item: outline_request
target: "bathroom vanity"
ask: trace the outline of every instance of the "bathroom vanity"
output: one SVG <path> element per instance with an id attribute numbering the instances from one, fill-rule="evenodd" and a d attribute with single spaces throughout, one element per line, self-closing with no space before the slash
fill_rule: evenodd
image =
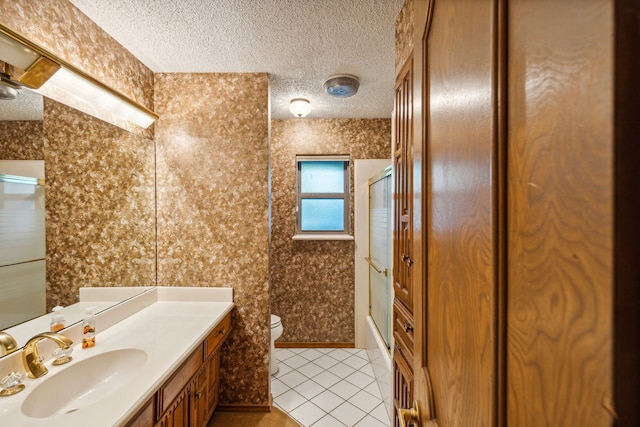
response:
<path id="1" fill-rule="evenodd" d="M 65 365 L 52 366 L 51 360 L 44 361 L 49 373 L 40 378 L 23 380 L 26 389 L 16 395 L 0 398 L 0 418 L 3 424 L 26 427 L 55 425 L 76 426 L 96 425 L 103 426 L 205 426 L 217 406 L 220 365 L 220 348 L 230 332 L 233 295 L 231 288 L 177 288 L 159 287 L 98 314 L 97 323 L 96 346 L 89 349 L 80 349 L 81 326 L 76 324 L 60 332 L 74 341 L 73 360 Z M 0 360 L 0 377 L 12 371 L 24 372 L 20 350 Z M 55 346 L 49 339 L 38 344 L 43 355 L 49 357 Z"/>
<path id="2" fill-rule="evenodd" d="M 186 427 L 193 426 L 202 427 L 206 426 L 217 406 L 220 364 L 219 348 L 228 335 L 231 325 L 231 316 L 230 312 L 224 318 L 193 352 L 183 364 L 172 374 L 170 378 L 126 425 L 128 427 L 158 426 L 165 427 Z"/>

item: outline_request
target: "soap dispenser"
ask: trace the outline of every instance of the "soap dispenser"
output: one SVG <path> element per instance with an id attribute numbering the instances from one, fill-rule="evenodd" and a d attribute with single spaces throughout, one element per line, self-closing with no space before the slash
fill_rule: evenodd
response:
<path id="1" fill-rule="evenodd" d="M 63 317 L 62 312 L 63 306 L 57 306 L 52 309 L 53 313 L 52 319 L 50 324 L 50 328 L 51 332 L 58 332 L 65 327 L 64 321 L 65 322 L 64 315 Z"/>
<path id="2" fill-rule="evenodd" d="M 96 307 L 87 307 L 85 310 L 85 314 L 82 325 L 83 329 L 82 344 L 82 348 L 85 349 L 90 348 L 95 346 L 96 323 L 95 310 Z"/>

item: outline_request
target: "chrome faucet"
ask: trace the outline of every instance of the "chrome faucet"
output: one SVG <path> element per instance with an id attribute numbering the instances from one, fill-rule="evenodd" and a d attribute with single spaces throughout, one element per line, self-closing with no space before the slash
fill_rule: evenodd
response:
<path id="1" fill-rule="evenodd" d="M 25 345 L 22 353 L 24 366 L 28 376 L 32 378 L 38 378 L 47 374 L 48 370 L 43 363 L 43 359 L 39 353 L 37 343 L 44 339 L 49 339 L 55 342 L 61 349 L 65 350 L 69 348 L 73 345 L 73 341 L 66 337 L 58 333 L 52 332 L 45 332 L 34 336 Z"/>
<path id="2" fill-rule="evenodd" d="M 15 339 L 8 333 L 0 330 L 0 357 L 11 353 L 17 350 L 17 343 Z"/>

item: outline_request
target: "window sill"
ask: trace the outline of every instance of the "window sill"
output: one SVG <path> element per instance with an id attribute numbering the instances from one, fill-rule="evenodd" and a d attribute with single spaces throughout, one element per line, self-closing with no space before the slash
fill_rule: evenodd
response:
<path id="1" fill-rule="evenodd" d="M 350 235 L 342 234 L 297 234 L 293 236 L 293 240 L 354 240 L 354 236 Z"/>

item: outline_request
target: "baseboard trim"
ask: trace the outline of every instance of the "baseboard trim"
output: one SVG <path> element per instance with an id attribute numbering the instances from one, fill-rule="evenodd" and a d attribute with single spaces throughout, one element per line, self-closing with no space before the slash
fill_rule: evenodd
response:
<path id="1" fill-rule="evenodd" d="M 226 404 L 220 404 L 216 406 L 216 411 L 225 412 L 271 412 L 271 405 L 258 405 Z"/>
<path id="2" fill-rule="evenodd" d="M 274 342 L 276 348 L 355 348 L 355 342 Z"/>

